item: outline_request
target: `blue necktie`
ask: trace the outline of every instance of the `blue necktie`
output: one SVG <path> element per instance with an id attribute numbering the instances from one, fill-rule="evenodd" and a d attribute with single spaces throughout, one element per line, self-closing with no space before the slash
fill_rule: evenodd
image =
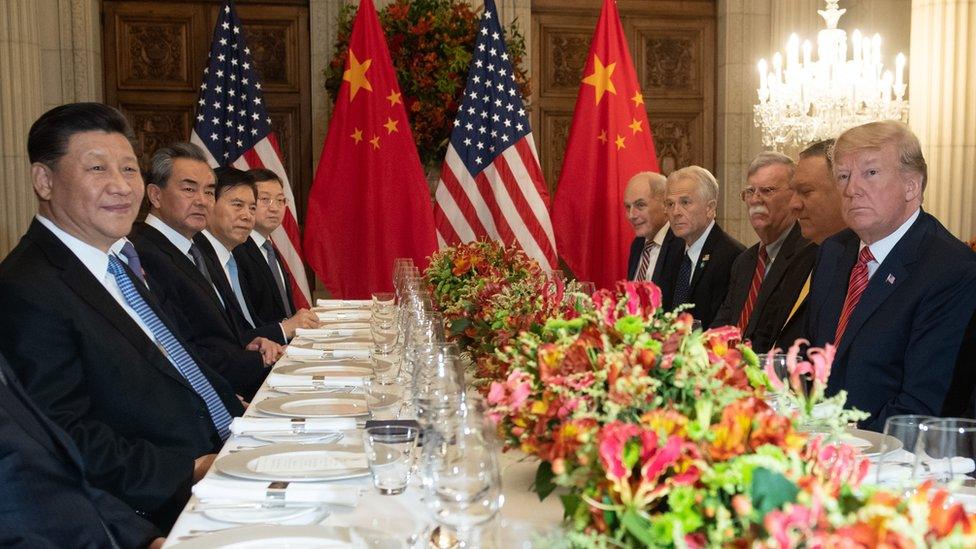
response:
<path id="1" fill-rule="evenodd" d="M 125 299 L 150 330 L 158 343 L 164 349 L 170 360 L 195 391 L 205 402 L 213 422 L 222 440 L 226 439 L 230 433 L 229 428 L 232 418 L 228 411 L 213 387 L 201 371 L 199 367 L 183 346 L 138 292 L 124 268 L 121 261 L 114 255 L 109 255 L 108 271 L 114 276 Z"/>
<path id="2" fill-rule="evenodd" d="M 227 263 L 227 267 L 230 277 L 230 281 L 232 285 L 232 289 L 239 304 L 242 312 L 251 327 L 257 327 L 249 312 L 245 298 L 244 298 L 240 282 L 238 267 L 236 263 L 236 259 L 231 255 Z"/>
<path id="3" fill-rule="evenodd" d="M 286 316 L 290 317 L 292 314 L 291 307 L 288 301 L 287 293 L 281 271 L 274 248 L 270 240 L 266 240 L 262 246 L 266 253 L 266 258 L 276 283 Z"/>
<path id="4" fill-rule="evenodd" d="M 690 281 L 692 264 L 689 256 L 686 252 L 679 267 L 673 298 L 672 306 L 676 307 L 687 302 L 690 291 Z"/>

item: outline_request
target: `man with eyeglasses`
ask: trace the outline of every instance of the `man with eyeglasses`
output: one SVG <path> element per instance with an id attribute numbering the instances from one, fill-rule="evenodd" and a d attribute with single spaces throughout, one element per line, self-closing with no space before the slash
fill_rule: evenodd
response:
<path id="1" fill-rule="evenodd" d="M 255 214 L 257 207 L 257 190 L 252 176 L 246 172 L 229 167 L 221 167 L 214 170 L 217 176 L 216 201 L 207 229 L 198 234 L 194 239 L 205 257 L 211 276 L 223 301 L 228 304 L 234 321 L 249 336 L 262 336 L 283 344 L 294 337 L 296 328 L 314 328 L 319 326 L 317 315 L 306 309 L 299 310 L 293 315 L 280 321 L 266 321 L 258 315 L 256 307 L 243 291 L 242 277 L 237 259 L 232 251 L 247 240 L 255 227 Z"/>
<path id="2" fill-rule="evenodd" d="M 247 172 L 254 178 L 257 191 L 254 229 L 247 240 L 233 251 L 240 270 L 242 292 L 251 304 L 254 312 L 264 323 L 279 322 L 295 314 L 295 309 L 288 272 L 283 266 L 271 239 L 271 234 L 282 224 L 287 205 L 287 201 L 282 184 L 277 174 L 268 169 L 252 169 Z"/>
<path id="3" fill-rule="evenodd" d="M 732 267 L 728 294 L 711 326 L 735 325 L 740 329 L 744 340 L 751 340 L 753 349 L 759 352 L 766 352 L 774 343 L 760 334 L 771 332 L 769 326 L 781 327 L 789 310 L 782 304 L 793 304 L 800 291 L 815 257 L 815 253 L 804 253 L 809 243 L 801 234 L 800 226 L 789 206 L 793 193 L 789 186 L 795 167 L 793 160 L 783 154 L 767 151 L 756 156 L 750 164 L 747 174 L 747 185 L 739 195 L 747 205 L 750 223 L 760 240 L 738 257 Z M 790 269 L 797 261 L 803 262 L 806 268 Z"/>
<path id="4" fill-rule="evenodd" d="M 147 190 L 150 212 L 144 223 L 135 223 L 129 236 L 142 260 L 142 266 L 155 277 L 157 293 L 171 309 L 171 314 L 180 326 L 181 331 L 205 361 L 231 383 L 237 393 L 248 399 L 254 394 L 282 352 L 280 344 L 263 337 L 248 337 L 234 322 L 209 275 L 203 255 L 193 238 L 206 227 L 214 207 L 216 179 L 203 150 L 191 143 L 174 143 L 156 151 L 150 161 Z"/>

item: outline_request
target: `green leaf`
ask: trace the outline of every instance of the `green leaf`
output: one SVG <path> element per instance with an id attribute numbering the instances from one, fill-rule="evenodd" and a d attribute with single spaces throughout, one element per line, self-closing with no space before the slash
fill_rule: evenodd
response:
<path id="1" fill-rule="evenodd" d="M 577 494 L 570 493 L 559 496 L 563 506 L 564 512 L 564 518 L 573 517 L 577 511 L 578 508 L 582 502 L 582 498 Z"/>
<path id="2" fill-rule="evenodd" d="M 753 506 L 759 516 L 758 521 L 762 521 L 763 517 L 770 511 L 781 508 L 784 504 L 795 502 L 799 489 L 795 484 L 779 473 L 761 467 L 753 471 L 750 489 Z"/>
<path id="3" fill-rule="evenodd" d="M 542 501 L 551 494 L 553 490 L 557 487 L 553 480 L 554 476 L 550 462 L 542 461 L 537 470 L 533 486 L 534 491 L 538 494 L 539 500 Z"/>
<path id="4" fill-rule="evenodd" d="M 644 545 L 649 547 L 654 545 L 654 536 L 652 536 L 650 529 L 650 523 L 645 519 L 638 515 L 636 511 L 632 509 L 627 509 L 620 518 L 622 524 L 627 531 Z"/>

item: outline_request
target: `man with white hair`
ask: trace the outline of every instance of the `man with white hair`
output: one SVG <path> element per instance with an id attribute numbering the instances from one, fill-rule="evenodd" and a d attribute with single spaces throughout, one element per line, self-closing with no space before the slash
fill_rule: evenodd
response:
<path id="1" fill-rule="evenodd" d="M 842 214 L 849 228 L 825 240 L 821 246 L 811 284 L 807 330 L 813 346 L 834 343 L 836 351 L 826 393 L 848 392 L 847 405 L 872 414 L 860 426 L 881 432 L 888 416 L 905 414 L 940 415 L 950 406 L 950 391 L 965 400 L 972 391 L 971 384 L 953 381 L 957 356 L 976 306 L 976 254 L 946 230 L 938 220 L 921 209 L 928 171 L 917 137 L 902 123 L 884 120 L 846 130 L 836 141 L 833 154 L 833 172 L 842 194 Z"/>
<path id="2" fill-rule="evenodd" d="M 673 308 L 683 304 L 693 304 L 690 312 L 705 328 L 711 324 L 727 293 L 730 272 L 733 262 L 744 249 L 743 245 L 726 234 L 715 222 L 718 193 L 718 183 L 709 171 L 699 166 L 690 166 L 675 171 L 668 176 L 665 205 L 671 228 L 677 238 L 670 248 L 661 284 L 665 308 Z"/>
<path id="3" fill-rule="evenodd" d="M 659 284 L 662 269 L 661 252 L 674 238 L 669 226 L 664 208 L 664 198 L 667 180 L 665 176 L 654 172 L 640 172 L 632 177 L 625 188 L 624 199 L 624 207 L 628 221 L 634 229 L 635 237 L 632 243 L 628 263 L 628 280 L 653 281 Z"/>
<path id="4" fill-rule="evenodd" d="M 793 192 L 789 187 L 795 166 L 792 159 L 780 153 L 767 151 L 756 156 L 750 164 L 747 174 L 747 185 L 739 195 L 748 206 L 749 221 L 760 240 L 738 257 L 732 267 L 728 294 L 711 326 L 735 325 L 752 344 L 752 348 L 758 352 L 766 352 L 774 342 L 760 336 L 784 325 L 789 307 L 795 302 L 815 258 L 815 253 L 804 253 L 810 242 L 802 237 L 800 227 L 790 208 Z M 789 269 L 798 260 L 805 262 L 805 268 Z"/>

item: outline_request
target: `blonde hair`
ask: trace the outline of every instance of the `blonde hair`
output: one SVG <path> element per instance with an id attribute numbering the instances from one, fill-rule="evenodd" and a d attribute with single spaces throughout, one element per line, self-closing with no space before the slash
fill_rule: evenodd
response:
<path id="1" fill-rule="evenodd" d="M 831 156 L 835 160 L 842 154 L 882 148 L 886 145 L 891 144 L 895 146 L 902 170 L 919 174 L 921 178 L 921 187 L 924 191 L 927 181 L 927 165 L 918 139 L 908 126 L 900 122 L 892 120 L 872 122 L 846 130 L 836 139 Z M 833 175 L 837 176 L 835 166 Z"/>
<path id="2" fill-rule="evenodd" d="M 691 165 L 671 172 L 667 178 L 667 183 L 670 185 L 679 180 L 684 179 L 690 179 L 696 182 L 700 195 L 706 202 L 718 200 L 719 186 L 713 174 L 706 169 L 696 165 Z"/>

